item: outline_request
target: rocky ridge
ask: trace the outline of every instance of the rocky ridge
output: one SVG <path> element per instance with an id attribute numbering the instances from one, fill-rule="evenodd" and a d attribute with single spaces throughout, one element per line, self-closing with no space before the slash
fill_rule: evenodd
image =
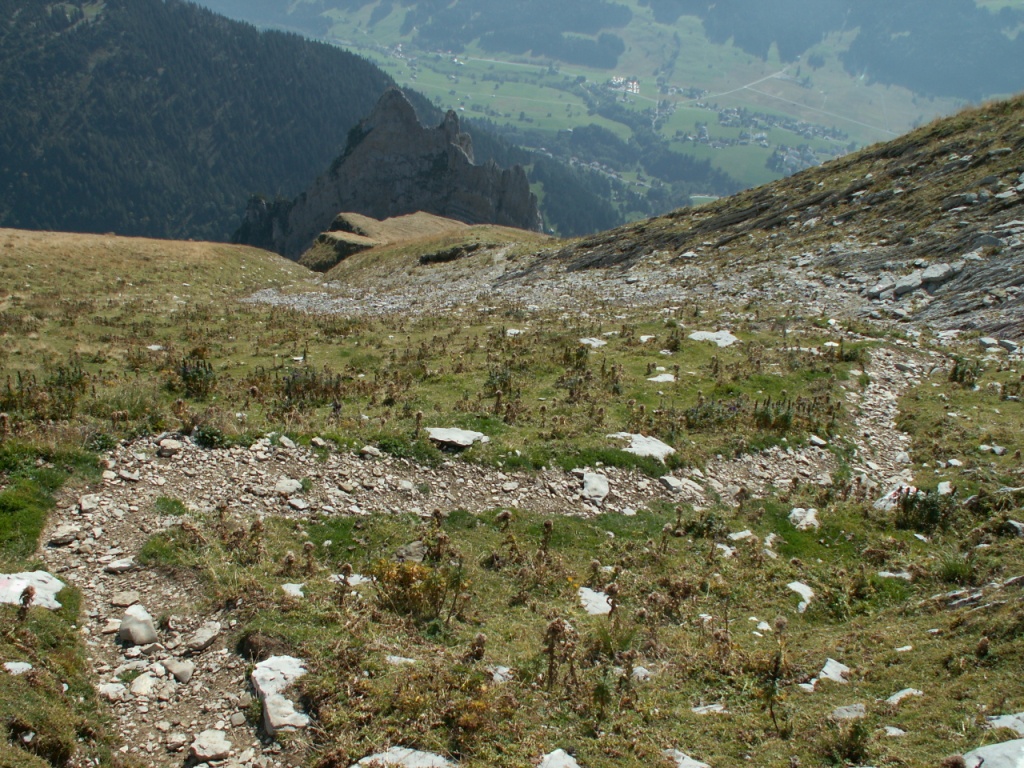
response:
<path id="1" fill-rule="evenodd" d="M 331 224 L 339 212 L 354 212 L 382 220 L 420 211 L 471 224 L 487 223 L 538 231 L 542 220 L 523 168 L 500 169 L 495 165 L 475 166 L 471 137 L 462 131 L 457 114 L 449 111 L 440 125 L 429 129 L 421 125 L 411 104 L 399 89 L 386 90 L 370 115 L 351 132 L 345 153 L 304 193 L 288 204 L 271 204 L 259 199 L 252 200 L 234 242 L 270 249 L 292 259 L 298 259 Z"/>

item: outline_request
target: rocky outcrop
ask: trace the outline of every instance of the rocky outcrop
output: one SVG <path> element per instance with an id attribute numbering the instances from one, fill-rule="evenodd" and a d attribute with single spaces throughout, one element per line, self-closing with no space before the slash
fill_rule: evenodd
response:
<path id="1" fill-rule="evenodd" d="M 257 197 L 251 200 L 242 225 L 233 239 L 237 242 L 273 250 L 295 260 L 329 227 L 339 211 L 354 212 L 381 219 L 423 211 L 470 224 L 488 223 L 533 230 L 542 228 L 536 197 L 530 191 L 526 174 L 520 166 L 504 170 L 492 163 L 484 166 L 474 165 L 471 137 L 460 129 L 459 117 L 450 110 L 437 128 L 425 128 L 418 120 L 414 108 L 398 88 L 386 90 L 370 115 L 351 131 L 345 153 L 295 201 L 270 203 Z"/>

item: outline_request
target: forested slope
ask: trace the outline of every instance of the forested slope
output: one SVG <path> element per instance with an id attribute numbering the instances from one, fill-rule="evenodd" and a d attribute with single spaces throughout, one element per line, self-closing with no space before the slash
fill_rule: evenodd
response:
<path id="1" fill-rule="evenodd" d="M 294 195 L 343 149 L 348 130 L 369 111 L 391 80 L 367 61 L 332 47 L 279 32 L 263 32 L 178 0 L 108 0 L 104 3 L 0 0 L 0 87 L 4 108 L 0 112 L 0 226 L 148 235 L 160 237 L 225 239 L 237 225 L 249 194 Z"/>

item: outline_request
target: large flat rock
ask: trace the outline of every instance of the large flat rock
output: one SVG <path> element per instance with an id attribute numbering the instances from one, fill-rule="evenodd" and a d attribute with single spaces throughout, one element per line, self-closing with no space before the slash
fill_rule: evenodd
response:
<path id="1" fill-rule="evenodd" d="M 478 442 L 485 443 L 489 442 L 490 438 L 482 433 L 458 428 L 427 428 L 426 430 L 430 439 L 440 444 L 458 448 L 467 448 Z"/>
<path id="2" fill-rule="evenodd" d="M 51 574 L 42 570 L 38 571 L 9 574 L 0 574 L 0 603 L 19 605 L 23 594 L 30 585 L 35 591 L 32 601 L 31 606 L 43 607 L 52 610 L 60 609 L 61 605 L 56 599 L 56 595 L 64 588 L 65 584 Z"/>

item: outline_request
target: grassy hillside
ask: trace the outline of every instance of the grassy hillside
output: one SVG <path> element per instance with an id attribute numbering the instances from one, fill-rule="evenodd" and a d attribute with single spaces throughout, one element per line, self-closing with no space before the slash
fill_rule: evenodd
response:
<path id="1" fill-rule="evenodd" d="M 224 730 L 259 757 L 318 767 L 346 766 L 395 744 L 435 751 L 466 767 L 531 765 L 557 747 L 572 752 L 583 768 L 654 765 L 673 748 L 718 768 L 748 765 L 938 765 L 948 756 L 1014 737 L 1010 730 L 988 728 L 987 716 L 1024 711 L 1019 675 L 1024 653 L 1021 356 L 979 345 L 977 329 L 941 335 L 909 309 L 899 320 L 846 286 L 882 263 L 947 258 L 922 249 L 944 241 L 955 255 L 1020 214 L 1019 196 L 990 197 L 943 212 L 943 202 L 967 188 L 1024 183 L 1018 100 L 971 111 L 817 170 L 709 206 L 568 243 L 495 228 L 471 228 L 363 251 L 322 277 L 263 251 L 222 245 L 1 230 L 0 238 L 0 561 L 7 570 L 76 565 L 78 554 L 42 544 L 47 516 L 73 523 L 81 493 L 100 493 L 105 526 L 142 567 L 122 578 L 182 588 L 175 602 L 157 606 L 163 637 L 216 616 L 223 634 L 206 658 L 242 668 L 269 652 L 294 654 L 310 662 L 294 696 L 314 727 L 261 742 L 258 706 L 233 705 L 243 724 Z M 100 633 L 111 594 L 96 590 L 91 571 L 65 569 L 83 597 L 58 616 L 1 605 L 0 661 L 30 659 L 45 672 L 28 679 L 0 674 L 1 758 L 11 765 L 50 765 L 69 752 L 117 765 L 117 732 L 82 727 L 99 711 L 71 624 L 86 630 L 108 678 L 125 650 Z M 143 764 L 181 765 L 159 723 L 140 718 L 135 698 L 109 710 L 133 725 L 128 743 L 153 745 Z M 478 430 L 491 438 L 458 454 L 442 451 L 425 433 L 438 425 Z M 617 431 L 655 436 L 676 450 L 663 462 L 625 452 Z M 173 696 L 165 710 L 190 733 L 227 720 L 229 709 L 180 710 Z M 982 246 L 979 262 L 993 268 L 1020 258 L 1020 244 Z M 588 503 L 577 468 L 609 479 L 609 496 Z M 579 601 L 581 587 L 603 593 L 611 612 L 588 615 Z M 156 457 L 153 438 L 166 432 L 182 440 L 179 456 Z M 738 341 L 726 347 L 690 337 L 696 331 L 730 331 Z M 245 684 L 204 692 L 204 702 L 237 699 Z M 816 509 L 820 527 L 800 530 L 791 514 Z M 339 589 L 335 574 L 373 576 L 359 587 Z M 845 665 L 837 681 L 821 678 L 829 658 Z M 41 695 L 66 681 L 82 698 Z M 46 752 L 21 738 L 29 731 L 50 736 Z M 284 475 L 299 487 L 288 497 L 272 489 Z M 878 502 L 897 482 L 905 488 L 886 510 Z M 396 560 L 397 549 L 423 552 L 422 562 Z M 1001 288 L 1011 312 L 1018 293 Z M 301 581 L 304 598 L 282 590 Z M 937 292 L 921 305 L 954 300 Z"/>

